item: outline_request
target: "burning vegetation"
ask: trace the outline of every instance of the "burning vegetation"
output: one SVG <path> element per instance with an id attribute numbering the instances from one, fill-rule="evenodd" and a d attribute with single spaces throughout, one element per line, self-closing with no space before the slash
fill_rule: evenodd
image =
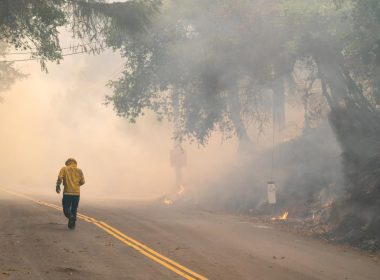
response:
<path id="1" fill-rule="evenodd" d="M 182 185 L 180 185 L 178 191 L 175 193 L 171 195 L 168 195 L 163 198 L 162 199 L 163 204 L 168 205 L 168 206 L 171 205 L 184 201 L 186 197 L 186 190 L 184 186 Z"/>
<path id="2" fill-rule="evenodd" d="M 288 218 L 289 212 L 285 211 L 287 212 L 285 212 L 281 215 L 277 217 L 272 217 L 271 219 L 272 221 L 279 220 L 287 220 Z"/>

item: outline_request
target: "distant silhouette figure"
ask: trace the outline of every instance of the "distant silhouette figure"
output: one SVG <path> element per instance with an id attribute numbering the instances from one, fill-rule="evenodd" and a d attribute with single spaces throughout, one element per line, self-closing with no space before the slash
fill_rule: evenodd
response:
<path id="1" fill-rule="evenodd" d="M 56 192 L 59 194 L 61 190 L 60 186 L 62 182 L 64 186 L 62 202 L 63 210 L 64 214 L 68 219 L 68 229 L 74 229 L 76 224 L 77 209 L 79 204 L 80 194 L 80 188 L 85 182 L 84 176 L 82 170 L 77 167 L 77 162 L 74 158 L 70 158 L 66 160 L 64 168 L 63 166 L 59 173 L 56 185 Z"/>

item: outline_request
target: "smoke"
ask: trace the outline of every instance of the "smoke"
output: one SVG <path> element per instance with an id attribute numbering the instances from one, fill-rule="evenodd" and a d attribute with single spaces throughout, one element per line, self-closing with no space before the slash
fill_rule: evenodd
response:
<path id="1" fill-rule="evenodd" d="M 36 194 L 54 194 L 56 178 L 67 157 L 76 157 L 79 166 L 84 172 L 87 184 L 82 187 L 82 194 L 88 197 L 102 198 L 107 197 L 115 197 L 129 199 L 159 197 L 174 190 L 174 169 L 170 166 L 169 153 L 173 146 L 171 123 L 157 121 L 154 115 L 148 113 L 135 124 L 131 124 L 124 119 L 117 117 L 110 107 L 104 105 L 104 96 L 112 92 L 105 85 L 111 79 L 115 79 L 121 73 L 123 62 L 118 53 L 107 51 L 97 56 L 81 55 L 67 57 L 58 65 L 48 64 L 49 74 L 41 72 L 38 62 L 26 62 L 14 65 L 29 76 L 15 83 L 11 89 L 3 94 L 4 103 L 0 105 L 0 152 L 1 156 L 0 167 L 0 187 Z M 207 148 L 199 148 L 195 145 L 184 145 L 188 155 L 188 163 L 184 176 L 184 183 L 195 188 L 199 183 L 217 174 L 230 163 L 236 149 L 236 143 L 221 144 L 220 136 L 216 135 Z"/>
<path id="2" fill-rule="evenodd" d="M 69 156 L 77 159 L 79 167 L 83 169 L 87 183 L 82 189 L 83 195 L 101 198 L 105 197 L 130 198 L 151 198 L 158 197 L 175 190 L 175 172 L 169 161 L 169 154 L 174 145 L 173 138 L 173 125 L 165 121 L 158 122 L 153 114 L 148 112 L 134 124 L 129 123 L 124 119 L 117 117 L 111 108 L 104 105 L 104 97 L 113 92 L 104 85 L 110 80 L 116 80 L 123 69 L 124 60 L 117 53 L 106 51 L 98 56 L 79 55 L 69 56 L 59 65 L 48 64 L 49 74 L 42 73 L 37 62 L 25 62 L 16 65 L 30 77 L 17 82 L 9 91 L 3 94 L 5 101 L 0 107 L 0 132 L 2 136 L 0 140 L 0 185 L 6 188 L 16 188 L 26 192 L 54 193 L 56 177 L 60 168 Z M 243 200 L 248 199 L 244 207 L 248 208 L 265 199 L 266 182 L 271 179 L 271 169 L 272 129 L 270 124 L 262 133 L 253 125 L 246 128 L 255 149 L 237 154 L 239 142 L 236 138 L 223 142 L 221 133 L 214 133 L 206 147 L 200 147 L 195 144 L 184 144 L 188 159 L 184 172 L 184 186 L 194 192 L 203 192 L 203 196 L 212 200 L 216 197 L 233 205 L 240 204 Z M 318 174 L 324 160 L 320 152 L 310 145 L 301 152 L 311 151 L 310 158 L 319 159 L 318 162 L 298 161 L 291 157 L 292 149 L 296 149 L 298 145 L 292 145 L 287 156 L 276 162 L 278 166 L 287 166 L 278 177 L 281 186 L 294 185 L 289 178 L 294 173 L 286 172 L 292 166 L 301 165 L 304 174 Z M 286 138 L 290 140 L 301 134 L 303 125 L 302 108 L 287 107 L 285 131 L 276 136 L 276 145 Z M 223 85 L 228 89 L 237 87 L 232 68 L 226 67 L 225 58 L 222 54 L 217 61 L 223 62 L 215 71 L 227 72 Z M 193 56 L 197 57 L 199 51 L 193 44 L 186 47 L 186 65 L 191 64 Z M 329 140 L 325 147 L 333 147 L 332 157 L 339 158 L 339 149 Z M 234 21 L 227 23 L 231 34 L 239 34 Z M 248 52 L 256 59 L 265 48 L 259 48 Z M 209 22 L 206 13 L 199 16 L 199 21 Z M 318 146 L 318 138 L 307 142 Z M 210 29 L 219 27 L 202 24 Z M 265 98 L 263 108 L 269 107 Z M 177 12 L 173 3 L 172 14 Z M 330 135 L 328 131 L 320 135 Z M 63 39 L 62 46 L 67 45 Z M 330 150 L 324 149 L 327 155 Z M 239 59 L 244 62 L 245 57 Z"/>
<path id="3" fill-rule="evenodd" d="M 276 209 L 281 212 L 288 211 L 292 217 L 311 217 L 315 211 L 319 210 L 329 202 L 338 201 L 343 197 L 344 187 L 340 155 L 341 151 L 328 123 L 324 121 L 321 125 L 305 134 L 296 136 L 284 142 L 278 143 L 273 147 L 262 148 L 253 154 L 243 156 L 223 174 L 201 188 L 200 201 L 209 209 L 217 209 L 237 213 L 246 213 L 269 214 L 273 213 L 273 208 L 268 208 L 267 197 L 267 181 L 274 181 L 277 188 L 277 202 Z"/>
<path id="4" fill-rule="evenodd" d="M 175 173 L 169 161 L 169 153 L 174 147 L 172 124 L 164 121 L 160 122 L 149 112 L 134 124 L 116 116 L 112 109 L 103 104 L 105 95 L 112 93 L 105 85 L 111 79 L 116 79 L 123 67 L 123 62 L 118 53 L 108 51 L 96 56 L 87 55 L 67 57 L 60 65 L 50 64 L 48 74 L 41 72 L 38 63 L 32 62 L 17 65 L 28 77 L 19 81 L 8 91 L 3 94 L 5 101 L 0 107 L 0 132 L 2 136 L 0 140 L 0 186 L 7 188 L 13 188 L 30 193 L 54 193 L 55 180 L 60 168 L 69 156 L 77 159 L 79 167 L 83 169 L 87 183 L 82 189 L 82 194 L 96 198 L 113 197 L 129 199 L 138 198 L 154 198 L 175 191 Z M 207 196 L 219 197 L 237 204 L 241 202 L 241 195 L 248 197 L 244 190 L 249 189 L 248 194 L 254 200 L 265 199 L 265 184 L 270 178 L 270 153 L 272 146 L 271 126 L 261 133 L 251 125 L 247 130 L 254 142 L 255 154 L 238 154 L 238 139 L 223 141 L 221 135 L 215 132 L 206 147 L 188 143 L 183 146 L 187 154 L 187 165 L 184 169 L 184 186 L 192 192 L 201 193 L 207 192 Z M 299 135 L 302 128 L 302 109 L 287 106 L 287 127 L 282 133 L 283 138 L 291 139 Z M 266 162 L 257 155 L 269 151 L 264 157 Z M 316 169 L 302 162 L 304 168 Z M 283 160 L 280 165 L 285 166 L 290 165 Z M 280 140 L 276 135 L 276 144 Z"/>

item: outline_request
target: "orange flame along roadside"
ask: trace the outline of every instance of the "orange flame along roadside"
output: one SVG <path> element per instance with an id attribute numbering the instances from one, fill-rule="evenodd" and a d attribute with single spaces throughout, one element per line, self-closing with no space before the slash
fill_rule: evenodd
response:
<path id="1" fill-rule="evenodd" d="M 171 199 L 165 198 L 163 202 L 164 202 L 164 204 L 168 205 L 172 205 L 173 203 L 173 201 Z"/>
<path id="2" fill-rule="evenodd" d="M 271 220 L 287 220 L 288 218 L 289 212 L 287 211 L 283 213 L 283 214 L 278 217 L 272 217 Z"/>
<path id="3" fill-rule="evenodd" d="M 182 196 L 185 194 L 185 190 L 186 191 L 184 186 L 182 185 L 181 184 L 178 191 L 175 195 L 175 198 L 171 199 L 166 197 L 163 201 L 163 203 L 167 205 L 171 205 Z"/>

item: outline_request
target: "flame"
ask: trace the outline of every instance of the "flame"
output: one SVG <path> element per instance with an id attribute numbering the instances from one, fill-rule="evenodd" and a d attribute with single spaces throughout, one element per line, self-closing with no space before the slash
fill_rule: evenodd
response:
<path id="1" fill-rule="evenodd" d="M 286 220 L 288 216 L 289 213 L 288 212 L 284 212 L 286 213 L 282 213 L 284 214 L 277 219 L 281 220 Z"/>
<path id="2" fill-rule="evenodd" d="M 172 199 L 168 198 L 165 198 L 163 201 L 163 203 L 167 205 L 171 205 L 178 201 L 180 198 L 180 197 L 184 195 L 186 191 L 183 185 L 180 185 L 179 189 L 175 195 L 170 195 L 169 197 L 173 198 Z"/>
<path id="3" fill-rule="evenodd" d="M 180 196 L 183 195 L 185 191 L 185 189 L 183 185 L 180 185 L 180 188 L 178 192 L 176 193 Z"/>
<path id="4" fill-rule="evenodd" d="M 285 212 L 281 215 L 278 217 L 272 217 L 271 220 L 287 220 L 289 213 L 287 210 L 286 212 Z"/>
<path id="5" fill-rule="evenodd" d="M 168 205 L 172 205 L 173 203 L 173 201 L 171 199 L 165 198 L 163 202 L 164 202 L 164 204 Z"/>

